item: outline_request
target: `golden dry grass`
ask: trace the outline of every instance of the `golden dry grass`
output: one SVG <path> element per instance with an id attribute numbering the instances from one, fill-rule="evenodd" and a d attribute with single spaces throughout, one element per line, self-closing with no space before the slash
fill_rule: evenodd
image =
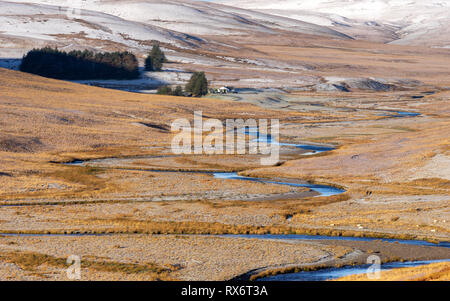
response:
<path id="1" fill-rule="evenodd" d="M 387 271 L 382 271 L 380 279 L 370 279 L 365 275 L 356 275 L 348 276 L 341 278 L 337 279 L 337 281 L 450 281 L 450 263 L 446 262 L 441 263 L 434 263 L 422 266 L 417 267 L 405 268 L 400 268 Z"/>
<path id="2" fill-rule="evenodd" d="M 421 169 L 437 155 L 447 155 L 449 141 L 445 134 L 449 125 L 445 112 L 449 105 L 438 96 L 419 108 L 431 114 L 418 121 L 410 119 L 399 124 L 372 111 L 361 113 L 350 110 L 341 113 L 316 111 L 290 112 L 267 109 L 240 102 L 134 94 L 66 83 L 0 69 L 0 174 L 0 204 L 19 206 L 12 209 L 5 208 L 1 224 L 1 233 L 45 233 L 212 234 L 301 234 L 318 235 L 384 237 L 403 239 L 442 239 L 448 236 L 449 228 L 443 221 L 448 213 L 445 197 L 450 190 L 448 180 L 437 177 L 410 178 L 414 169 Z M 210 118 L 276 118 L 293 128 L 284 130 L 282 139 L 297 141 L 302 137 L 297 128 L 306 125 L 311 129 L 311 140 L 341 143 L 337 149 L 329 153 L 308 157 L 292 156 L 291 160 L 272 168 L 255 169 L 254 161 L 236 156 L 212 156 L 148 159 L 135 157 L 167 152 L 172 135 L 159 127 L 167 127 L 174 119 L 182 117 L 192 118 L 193 110 L 201 110 Z M 290 200 L 277 199 L 276 195 L 287 193 L 291 188 L 249 182 L 216 180 L 207 175 L 154 173 L 141 170 L 154 168 L 181 170 L 245 170 L 242 174 L 303 179 L 347 188 L 348 192 L 339 196 L 298 198 Z M 62 165 L 54 162 L 69 162 L 75 159 L 113 158 L 136 158 L 128 171 L 128 165 L 83 167 Z M 269 202 L 245 202 L 238 196 L 258 193 L 275 196 Z M 397 95 L 389 96 L 378 94 L 384 106 L 397 106 Z M 150 201 L 154 196 L 167 198 L 146 207 L 139 206 L 139 201 Z M 420 196 L 434 197 L 433 202 L 423 200 L 407 201 Z M 138 270 L 142 267 L 122 267 L 114 264 L 117 272 L 123 269 Z M 404 203 L 398 204 L 390 199 L 394 196 L 403 197 Z M 29 255 L 19 255 L 19 259 L 28 263 Z M 137 126 L 141 122 L 153 124 L 157 127 Z M 340 123 L 351 120 L 348 130 Z M 350 98 L 343 106 L 353 107 Z M 367 103 L 372 102 L 373 95 L 366 96 Z M 72 206 L 59 206 L 69 200 Z M 436 215 L 439 223 L 431 224 Z M 171 197 L 181 198 L 169 203 Z M 223 194 L 232 190 L 235 195 Z M 182 199 L 194 195 L 194 199 Z"/>
<path id="3" fill-rule="evenodd" d="M 0 234 L 88 234 L 178 234 L 201 235 L 251 234 L 273 234 L 277 235 L 284 234 L 311 235 L 358 237 L 385 238 L 400 239 L 406 240 L 411 239 L 428 239 L 419 235 L 375 232 L 369 231 L 342 230 L 338 229 L 312 228 L 293 227 L 282 225 L 259 226 L 247 225 L 237 225 L 214 222 L 182 221 L 149 221 L 137 220 L 127 217 L 118 217 L 113 219 L 91 218 L 93 219 L 72 220 L 68 219 L 64 221 L 65 227 L 59 229 L 37 230 L 0 230 Z M 433 242 L 439 242 L 439 240 L 430 240 Z"/>
<path id="4" fill-rule="evenodd" d="M 6 253 L 16 252 L 20 253 L 29 252 L 36 254 L 45 254 L 52 258 L 67 258 L 68 254 L 75 254 L 80 256 L 82 268 L 81 280 L 106 280 L 111 279 L 128 280 L 149 280 L 152 273 L 135 273 L 146 267 L 149 268 L 156 267 L 148 264 L 153 263 L 159 268 L 166 269 L 169 277 L 181 280 L 229 280 L 250 270 L 265 266 L 275 266 L 279 264 L 304 263 L 314 262 L 325 256 L 334 255 L 334 247 L 308 243 L 292 243 L 280 241 L 208 236 L 170 235 L 115 235 L 113 236 L 33 236 L 0 237 L 0 248 L 7 250 Z M 66 272 L 62 265 L 52 274 L 45 272 L 52 271 L 52 266 L 46 265 L 39 260 L 33 260 L 32 268 L 36 271 L 49 276 L 48 280 L 61 278 L 66 279 Z M 96 270 L 88 266 L 87 262 L 104 263 L 113 263 L 114 271 L 100 267 Z M 0 272 L 0 279 L 8 275 L 3 268 Z M 152 275 L 161 277 L 165 274 L 163 270 L 159 275 Z M 351 251 L 351 247 L 346 247 L 347 252 Z M 117 265 L 118 263 L 125 264 L 124 266 Z"/>
<path id="5" fill-rule="evenodd" d="M 96 272 L 116 273 L 125 274 L 142 274 L 147 280 L 160 281 L 164 281 L 177 280 L 169 274 L 181 268 L 174 266 L 163 267 L 153 263 L 139 264 L 126 263 L 118 262 L 83 259 L 81 262 L 81 268 L 90 270 Z M 14 264 L 18 266 L 23 270 L 31 272 L 37 272 L 41 266 L 48 266 L 63 269 L 67 269 L 68 265 L 66 261 L 68 258 L 62 258 L 34 252 L 8 251 L 0 252 L 0 260 L 6 262 Z"/>
<path id="6" fill-rule="evenodd" d="M 169 147 L 172 135 L 168 132 L 149 127 L 137 126 L 136 123 L 141 122 L 170 127 L 171 122 L 178 118 L 193 119 L 193 111 L 203 111 L 208 117 L 221 119 L 234 118 L 272 118 L 280 116 L 277 112 L 264 110 L 252 105 L 222 101 L 219 106 L 217 100 L 135 94 L 91 87 L 43 78 L 0 68 L 0 124 L 2 128 L 0 135 L 0 156 L 1 172 L 5 174 L 0 177 L 0 198 L 5 199 L 45 196 L 50 199 L 61 194 L 57 189 L 46 191 L 39 188 L 55 178 L 68 186 L 65 195 L 77 195 L 82 190 L 81 196 L 88 194 L 98 195 L 109 189 L 115 189 L 94 175 L 87 174 L 81 169 L 69 171 L 64 167 L 49 162 L 66 162 L 75 159 L 90 159 L 110 157 L 123 157 L 158 154 L 160 150 L 151 148 L 155 146 Z M 197 167 L 219 168 L 229 170 L 234 168 L 221 166 L 217 163 L 199 162 Z M 295 117 L 301 119 L 302 114 L 298 113 L 283 114 L 283 118 Z"/>
<path id="7" fill-rule="evenodd" d="M 340 184 L 348 188 L 352 192 L 364 194 L 368 191 L 379 194 L 423 195 L 434 194 L 447 194 L 450 189 L 450 182 L 445 179 L 428 178 L 410 180 L 409 177 L 437 154 L 446 154 L 445 147 L 449 144 L 449 140 L 444 133 L 448 132 L 450 124 L 446 121 L 438 120 L 427 124 L 418 132 L 405 132 L 378 137 L 374 139 L 361 138 L 341 147 L 325 156 L 305 158 L 287 162 L 280 167 L 272 168 L 263 168 L 246 172 L 245 174 L 262 177 L 286 177 L 296 178 L 300 176 L 318 181 Z"/>

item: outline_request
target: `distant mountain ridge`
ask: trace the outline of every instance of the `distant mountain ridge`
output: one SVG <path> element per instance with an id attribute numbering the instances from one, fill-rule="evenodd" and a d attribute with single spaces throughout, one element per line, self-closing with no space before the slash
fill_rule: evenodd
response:
<path id="1" fill-rule="evenodd" d="M 425 1 L 421 0 L 279 0 L 275 1 L 257 0 L 218 0 L 221 4 L 232 5 L 239 5 L 239 7 L 287 17 L 329 27 L 354 37 L 388 43 L 404 45 L 418 45 L 436 47 L 450 48 L 450 0 Z"/>
<path id="2" fill-rule="evenodd" d="M 130 0 L 126 1 L 120 0 L 34 0 L 9 0 L 8 2 L 15 3 L 49 5 L 55 7 L 74 8 L 81 9 L 81 14 L 85 11 L 94 11 L 118 17 L 124 20 L 155 26 L 169 30 L 195 35 L 213 35 L 234 34 L 249 31 L 269 32 L 273 29 L 283 29 L 310 34 L 314 34 L 345 37 L 345 35 L 326 27 L 310 23 L 234 7 L 230 7 L 210 2 L 182 0 Z"/>
<path id="3" fill-rule="evenodd" d="M 74 48 L 78 45 L 88 47 L 98 47 L 99 43 L 106 47 L 125 47 L 145 52 L 155 40 L 181 49 L 199 47 L 210 37 L 226 35 L 253 35 L 257 33 L 275 34 L 280 30 L 289 32 L 347 39 L 351 38 L 335 30 L 327 27 L 278 16 L 206 2 L 183 0 L 174 1 L 148 0 L 131 0 L 127 1 L 111 0 L 12 0 L 0 2 L 0 42 L 4 42 L 0 54 L 4 57 L 10 57 L 8 51 L 15 54 L 22 49 L 29 49 L 33 46 L 43 46 L 49 44 L 61 44 L 65 47 Z"/>

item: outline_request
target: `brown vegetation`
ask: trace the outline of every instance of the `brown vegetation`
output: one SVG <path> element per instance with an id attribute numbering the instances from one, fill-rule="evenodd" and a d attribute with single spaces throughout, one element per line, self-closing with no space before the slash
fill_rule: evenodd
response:
<path id="1" fill-rule="evenodd" d="M 382 271 L 380 279 L 369 279 L 364 275 L 354 275 L 341 278 L 337 279 L 337 281 L 405 281 L 450 281 L 450 263 L 446 262 L 442 263 L 434 263 L 427 265 L 417 267 L 407 268 L 400 268 L 387 271 Z"/>
<path id="2" fill-rule="evenodd" d="M 146 279 L 156 281 L 164 280 L 166 281 L 175 280 L 175 278 L 171 277 L 170 273 L 179 269 L 179 267 L 172 266 L 170 267 L 162 267 L 153 263 L 141 264 L 136 264 L 106 261 L 95 261 L 83 259 L 81 262 L 81 268 L 92 270 L 99 272 L 119 273 L 128 274 L 144 274 Z M 12 251 L 8 252 L 0 252 L 0 260 L 4 262 L 12 263 L 20 267 L 21 269 L 32 272 L 37 272 L 38 268 L 45 265 L 62 269 L 67 269 L 68 265 L 66 261 L 68 258 L 60 258 L 44 254 L 32 252 L 23 252 Z"/>
<path id="3" fill-rule="evenodd" d="M 448 153 L 446 93 L 426 97 L 426 102 L 413 101 L 410 106 L 426 115 L 419 118 L 395 119 L 378 115 L 393 107 L 408 110 L 410 103 L 402 101 L 410 93 L 341 96 L 298 94 L 294 93 L 284 96 L 293 106 L 292 111 L 268 106 L 264 109 L 241 101 L 230 101 L 135 94 L 108 90 L 57 81 L 0 69 L 0 162 L 2 169 L 0 176 L 0 197 L 2 209 L 1 233 L 46 233 L 55 234 L 86 233 L 109 234 L 108 239 L 118 240 L 118 234 L 250 234 L 297 234 L 374 237 L 405 239 L 448 240 L 449 234 L 448 201 L 449 181 L 439 169 Z M 181 117 L 192 118 L 193 110 L 203 110 L 204 114 L 213 118 L 279 118 L 282 125 L 281 142 L 325 141 L 339 146 L 335 151 L 312 156 L 289 150 L 282 154 L 283 162 L 271 168 L 258 168 L 258 156 L 191 156 L 169 157 L 172 134 L 166 130 L 172 121 Z M 220 180 L 204 174 L 151 172 L 160 169 L 195 171 L 240 171 L 244 174 L 270 178 L 287 178 L 343 187 L 349 191 L 339 196 L 321 197 L 303 194 L 306 189 L 236 180 Z M 140 266 L 99 266 L 93 263 L 91 268 L 111 272 L 145 270 L 150 276 L 153 272 Z M 59 164 L 76 160 L 105 159 L 87 166 L 71 166 Z M 33 256 L 8 253 L 7 257 L 34 263 Z M 244 268 L 259 268 L 256 263 Z M 287 194 L 293 195 L 292 199 L 284 199 Z M 243 261 L 251 255 L 242 254 Z M 237 273 L 226 273 L 229 278 Z"/>

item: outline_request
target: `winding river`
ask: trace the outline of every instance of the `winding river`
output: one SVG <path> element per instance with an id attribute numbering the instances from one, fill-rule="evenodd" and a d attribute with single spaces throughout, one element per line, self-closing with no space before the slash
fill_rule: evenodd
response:
<path id="1" fill-rule="evenodd" d="M 246 181 L 251 181 L 270 184 L 290 186 L 293 187 L 304 187 L 316 192 L 321 196 L 330 196 L 342 194 L 346 190 L 328 185 L 323 185 L 307 183 L 299 183 L 289 182 L 289 180 L 279 181 L 261 178 L 242 176 L 235 172 L 213 172 L 191 171 L 181 171 L 159 170 L 149 170 L 147 171 L 160 172 L 195 173 L 200 173 L 212 175 L 217 179 L 239 180 Z M 309 151 L 301 155 L 310 155 L 317 154 L 334 150 L 334 147 L 303 144 L 281 143 L 273 139 L 271 135 L 264 135 L 260 133 L 258 128 L 245 128 L 245 134 L 247 135 L 257 137 L 252 141 L 262 142 L 284 146 L 293 147 Z M 100 164 L 104 161 L 113 159 L 115 158 L 105 158 L 107 159 L 88 160 L 84 161 L 80 160 L 75 160 L 66 164 L 66 165 L 85 166 L 90 164 Z M 160 156 L 155 156 L 151 158 L 156 158 Z"/>
<path id="2" fill-rule="evenodd" d="M 363 274 L 367 273 L 371 265 L 367 264 L 368 265 L 351 266 L 347 266 L 339 268 L 330 268 L 313 271 L 306 271 L 297 273 L 283 274 L 271 276 L 256 280 L 259 281 L 322 281 L 331 280 L 347 276 Z M 399 268 L 416 267 L 433 263 L 444 262 L 450 262 L 450 258 L 446 260 L 440 260 L 418 261 L 398 262 L 386 263 L 380 265 L 380 270 L 383 271 Z"/>
<path id="3" fill-rule="evenodd" d="M 420 246 L 426 246 L 441 247 L 450 248 L 450 242 L 443 242 L 435 243 L 422 240 L 410 240 L 388 239 L 384 238 L 362 237 L 331 236 L 313 235 L 296 235 L 292 234 L 280 235 L 264 234 L 266 235 L 227 235 L 227 237 L 235 237 L 254 238 L 258 239 L 279 240 L 315 240 L 322 241 L 326 240 L 345 241 L 369 242 L 376 241 L 380 241 L 388 243 L 396 243 L 409 245 Z"/>
<path id="4" fill-rule="evenodd" d="M 347 276 L 367 273 L 371 265 L 367 264 L 365 265 L 359 265 L 355 266 L 351 265 L 337 268 L 326 268 L 313 271 L 304 271 L 295 273 L 280 274 L 259 279 L 256 281 L 323 281 L 335 279 Z M 220 237 L 232 237 L 250 239 L 290 240 L 311 241 L 335 240 L 348 241 L 380 241 L 384 242 L 420 246 L 426 246 L 450 248 L 450 242 L 433 243 L 425 241 L 415 240 L 400 240 L 379 238 L 345 237 L 339 237 L 315 235 L 220 235 Z M 415 267 L 433 263 L 446 262 L 450 262 L 450 259 L 441 259 L 437 260 L 408 261 L 402 262 L 393 262 L 382 264 L 380 266 L 381 271 L 389 270 L 399 268 Z M 54 236 L 58 237 L 69 236 L 108 236 L 113 234 L 91 234 L 87 233 L 71 234 L 11 234 L 5 233 L 0 236 L 28 236 L 32 237 L 47 236 Z"/>
<path id="5" fill-rule="evenodd" d="M 302 154 L 305 155 L 311 155 L 331 151 L 336 149 L 335 147 L 327 146 L 322 146 L 307 144 L 282 143 L 275 140 L 273 138 L 270 134 L 261 134 L 258 128 L 246 128 L 245 133 L 247 135 L 257 137 L 253 141 L 257 142 L 261 142 L 283 146 L 293 147 L 309 151 L 309 152 Z"/>
<path id="6" fill-rule="evenodd" d="M 319 193 L 318 197 L 319 196 L 331 196 L 341 194 L 345 192 L 345 190 L 337 188 L 332 186 L 307 183 L 296 183 L 284 182 L 266 179 L 251 177 L 241 176 L 236 173 L 213 173 L 214 177 L 220 179 L 240 180 L 247 181 L 252 181 L 262 183 L 291 186 L 292 187 L 303 187 L 311 189 L 311 190 Z"/>
<path id="7" fill-rule="evenodd" d="M 429 246 L 450 248 L 450 242 L 443 242 L 436 244 L 430 242 L 417 240 L 403 240 L 376 238 L 356 237 L 341 237 L 313 235 L 224 235 L 224 237 L 236 237 L 252 239 L 291 240 L 315 240 L 360 241 L 364 242 L 379 241 L 390 243 L 396 243 L 420 246 Z M 277 275 L 264 278 L 258 281 L 320 281 L 334 279 L 350 275 L 366 273 L 369 265 L 361 265 L 359 266 L 347 266 L 339 268 L 330 268 L 313 271 Z M 270 184 L 285 185 L 295 187 L 306 187 L 320 194 L 318 196 L 331 196 L 341 194 L 345 192 L 345 190 L 332 186 L 307 183 L 297 183 L 281 180 L 267 179 L 243 176 L 238 175 L 236 172 L 198 172 L 192 171 L 191 173 L 200 173 L 209 174 L 213 176 L 217 179 L 234 180 L 251 181 Z M 244 134 L 256 137 L 253 141 L 264 142 L 278 145 L 298 148 L 309 151 L 302 155 L 311 155 L 334 150 L 334 147 L 303 144 L 281 143 L 275 140 L 269 135 L 262 135 L 257 128 L 247 128 Z M 446 260 L 438 260 L 407 262 L 397 262 L 382 264 L 380 269 L 385 270 L 404 267 L 412 267 L 429 264 L 435 262 L 449 262 L 450 258 Z M 398 111 L 393 111 L 394 115 L 387 115 L 390 117 L 395 118 L 414 117 L 419 116 L 422 114 Z M 82 161 L 78 160 L 66 164 L 73 165 L 89 165 L 89 163 L 100 163 L 104 160 L 111 160 L 111 158 L 88 161 Z M 190 173 L 185 171 L 155 170 L 148 170 L 155 172 L 175 172 Z"/>
<path id="8" fill-rule="evenodd" d="M 388 243 L 396 243 L 408 245 L 434 247 L 450 248 L 450 242 L 445 242 L 435 243 L 419 240 L 403 240 L 379 238 L 361 237 L 339 237 L 315 235 L 227 235 L 224 237 L 238 237 L 252 239 L 285 240 L 316 241 L 350 241 L 367 242 L 380 241 Z M 256 281 L 323 281 L 335 279 L 347 276 L 367 273 L 368 269 L 371 265 L 368 264 L 364 265 L 358 265 L 354 266 L 350 265 L 337 268 L 328 268 L 311 271 L 304 271 L 295 273 L 280 274 L 259 279 Z M 398 268 L 416 267 L 433 263 L 444 262 L 450 262 L 450 259 L 440 259 L 438 260 L 433 260 L 411 261 L 386 263 L 379 266 L 382 271 Z"/>

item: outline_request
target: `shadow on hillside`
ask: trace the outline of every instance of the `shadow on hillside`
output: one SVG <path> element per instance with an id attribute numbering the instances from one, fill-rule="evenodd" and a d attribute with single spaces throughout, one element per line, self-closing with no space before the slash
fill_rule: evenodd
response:
<path id="1" fill-rule="evenodd" d="M 19 70 L 19 69 L 22 59 L 16 58 L 0 58 L 0 68 L 3 68 L 13 70 Z"/>
<path id="2" fill-rule="evenodd" d="M 162 86 L 171 85 L 171 82 L 154 76 L 151 76 L 149 72 L 145 72 L 144 67 L 139 67 L 140 77 L 136 79 L 128 79 L 124 80 L 112 79 L 102 79 L 80 80 L 71 80 L 72 82 L 105 88 L 118 90 L 132 92 L 144 93 L 149 91 L 154 90 Z M 0 68 L 3 68 L 18 71 L 21 63 L 23 59 L 13 58 L 0 58 Z M 173 70 L 167 70 L 167 72 L 178 73 L 176 72 L 182 73 L 185 71 Z"/>
<path id="3" fill-rule="evenodd" d="M 76 80 L 72 82 L 74 82 L 86 85 L 118 90 L 130 92 L 141 93 L 148 93 L 157 89 L 162 86 L 171 85 L 171 82 L 164 79 L 152 76 L 150 72 L 145 72 L 144 67 L 139 67 L 140 76 L 136 79 L 124 80 L 111 80 L 105 79 L 83 80 Z"/>

